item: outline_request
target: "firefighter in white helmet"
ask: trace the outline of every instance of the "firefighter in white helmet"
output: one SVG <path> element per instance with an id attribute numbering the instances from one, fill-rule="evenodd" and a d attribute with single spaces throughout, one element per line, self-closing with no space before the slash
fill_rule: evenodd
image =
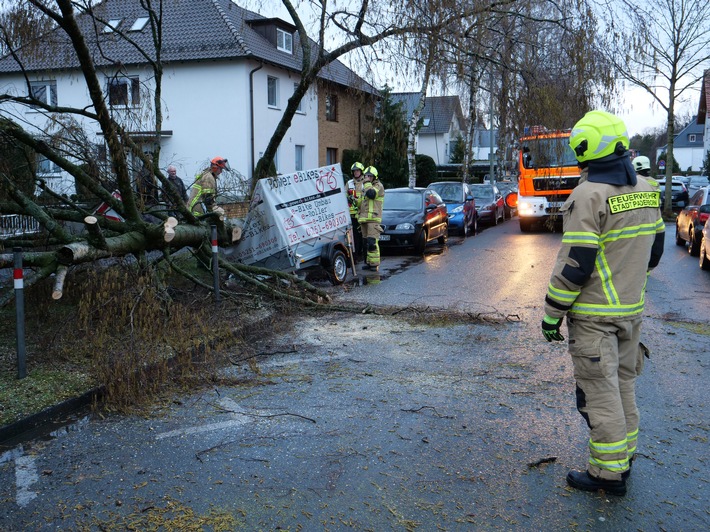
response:
<path id="1" fill-rule="evenodd" d="M 623 121 L 614 115 L 601 111 L 591 111 L 578 121 L 571 133 L 570 144 L 582 169 L 579 183 L 562 207 L 564 233 L 545 299 L 542 333 L 548 341 L 564 341 L 559 329 L 563 319 L 567 317 L 568 345 L 574 368 L 577 408 L 590 429 L 588 464 L 585 471 L 570 471 L 567 476 L 568 485 L 586 491 L 604 490 L 608 493 L 622 495 L 626 493 L 626 482 L 637 446 L 639 417 L 635 396 L 635 382 L 642 369 L 648 351 L 640 341 L 641 324 L 648 273 L 658 264 L 663 251 L 665 225 L 660 215 L 660 196 L 658 190 L 644 179 L 638 179 L 628 154 L 629 138 Z"/>

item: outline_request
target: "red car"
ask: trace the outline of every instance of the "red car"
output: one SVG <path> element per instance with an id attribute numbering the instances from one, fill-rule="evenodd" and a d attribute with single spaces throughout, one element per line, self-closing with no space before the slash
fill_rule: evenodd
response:
<path id="1" fill-rule="evenodd" d="M 696 192 L 690 199 L 687 204 L 679 213 L 676 219 L 676 244 L 680 246 L 684 246 L 688 243 L 688 249 L 691 256 L 698 257 L 700 250 L 703 229 L 709 216 L 707 210 L 703 209 L 701 211 L 700 207 L 710 205 L 710 187 L 703 187 Z"/>

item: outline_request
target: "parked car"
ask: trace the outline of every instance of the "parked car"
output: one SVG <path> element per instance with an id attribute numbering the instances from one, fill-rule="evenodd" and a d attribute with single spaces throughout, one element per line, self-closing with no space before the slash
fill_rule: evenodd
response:
<path id="1" fill-rule="evenodd" d="M 681 210 L 676 219 L 676 245 L 683 246 L 688 242 L 688 249 L 691 256 L 699 256 L 703 228 L 708 218 L 708 213 L 706 209 L 701 210 L 702 205 L 710 207 L 710 186 L 699 189 L 689 200 L 688 205 Z"/>
<path id="2" fill-rule="evenodd" d="M 438 193 L 446 205 L 449 218 L 449 232 L 453 231 L 457 232 L 465 237 L 471 234 L 475 235 L 477 231 L 477 216 L 474 198 L 467 183 L 452 181 L 430 183 L 429 187 Z"/>
<path id="3" fill-rule="evenodd" d="M 701 240 L 699 254 L 699 264 L 701 269 L 710 271 L 710 223 L 705 223 L 701 235 Z M 710 205 L 705 205 L 700 207 L 701 212 L 710 213 Z"/>
<path id="4" fill-rule="evenodd" d="M 505 217 L 503 196 L 496 185 L 486 184 L 472 184 L 470 186 L 475 200 L 479 222 L 484 222 L 490 225 L 497 225 L 499 220 L 503 221 Z"/>
<path id="5" fill-rule="evenodd" d="M 447 244 L 448 232 L 448 214 L 446 205 L 437 192 L 430 188 L 398 188 L 386 190 L 383 208 L 382 223 L 384 230 L 379 239 L 380 248 L 403 248 L 412 247 L 417 254 L 423 254 L 426 246 L 430 242 L 436 240 L 442 245 Z"/>
<path id="6" fill-rule="evenodd" d="M 677 179 L 672 179 L 671 187 L 672 201 L 672 209 L 681 209 L 687 205 L 689 197 L 687 189 L 684 183 Z M 664 179 L 656 180 L 661 190 L 661 202 L 664 203 L 666 180 Z"/>
<path id="7" fill-rule="evenodd" d="M 700 188 L 705 187 L 710 185 L 708 176 L 689 176 L 686 186 L 688 193 L 691 198 Z"/>
<path id="8" fill-rule="evenodd" d="M 513 204 L 517 205 L 517 202 L 509 202 L 507 199 L 509 194 L 513 193 L 516 194 L 518 190 L 516 182 L 504 180 L 502 181 L 497 181 L 496 185 L 499 189 L 503 197 L 504 201 L 504 217 L 508 219 L 512 218 L 515 215 L 517 210 L 516 207 L 510 206 Z"/>

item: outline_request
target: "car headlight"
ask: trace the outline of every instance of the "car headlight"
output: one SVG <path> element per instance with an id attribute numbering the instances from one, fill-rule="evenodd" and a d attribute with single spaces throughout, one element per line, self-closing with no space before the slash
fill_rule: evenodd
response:
<path id="1" fill-rule="evenodd" d="M 463 211 L 463 205 L 459 206 L 458 206 L 449 211 L 452 215 L 453 214 L 459 213 Z"/>
<path id="2" fill-rule="evenodd" d="M 414 230 L 414 225 L 410 223 L 401 223 L 403 224 L 398 224 L 395 229 L 399 231 L 409 231 Z"/>

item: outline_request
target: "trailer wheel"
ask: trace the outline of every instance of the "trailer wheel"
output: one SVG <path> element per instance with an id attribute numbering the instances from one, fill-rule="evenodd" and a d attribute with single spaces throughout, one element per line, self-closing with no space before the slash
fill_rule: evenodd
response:
<path id="1" fill-rule="evenodd" d="M 331 281 L 334 285 L 342 284 L 346 279 L 348 267 L 348 262 L 346 254 L 341 249 L 335 249 L 330 261 L 330 265 L 327 270 L 329 276 Z"/>

